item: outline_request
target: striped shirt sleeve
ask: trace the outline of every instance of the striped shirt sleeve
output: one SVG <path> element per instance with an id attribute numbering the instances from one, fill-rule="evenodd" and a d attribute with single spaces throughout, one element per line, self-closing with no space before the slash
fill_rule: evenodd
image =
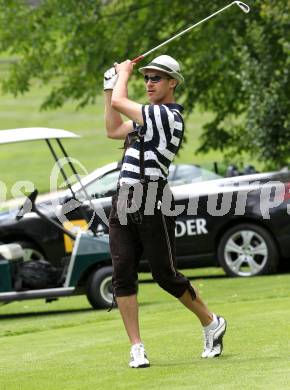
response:
<path id="1" fill-rule="evenodd" d="M 152 140 L 154 144 L 160 144 L 160 142 L 164 146 L 169 143 L 172 137 L 174 129 L 175 122 L 174 115 L 166 106 L 162 105 L 143 105 L 142 107 L 143 123 L 144 121 L 143 129 L 145 137 L 145 141 L 150 141 Z"/>

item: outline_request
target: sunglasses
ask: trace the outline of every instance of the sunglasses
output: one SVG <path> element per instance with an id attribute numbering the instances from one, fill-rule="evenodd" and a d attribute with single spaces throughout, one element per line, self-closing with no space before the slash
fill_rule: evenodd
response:
<path id="1" fill-rule="evenodd" d="M 144 75 L 144 80 L 146 84 L 147 82 L 148 84 L 149 80 L 153 83 L 157 83 L 159 82 L 163 79 L 170 79 L 170 77 L 166 77 L 158 76 L 159 75 L 152 76 Z"/>

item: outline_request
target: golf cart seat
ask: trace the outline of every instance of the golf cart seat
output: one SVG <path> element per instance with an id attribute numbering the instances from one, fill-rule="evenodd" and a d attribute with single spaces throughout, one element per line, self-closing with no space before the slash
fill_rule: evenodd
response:
<path id="1" fill-rule="evenodd" d="M 18 260 L 22 258 L 23 256 L 23 250 L 21 246 L 18 244 L 15 243 L 11 244 L 6 244 L 0 245 L 0 260 L 2 259 L 14 261 L 12 260 Z"/>

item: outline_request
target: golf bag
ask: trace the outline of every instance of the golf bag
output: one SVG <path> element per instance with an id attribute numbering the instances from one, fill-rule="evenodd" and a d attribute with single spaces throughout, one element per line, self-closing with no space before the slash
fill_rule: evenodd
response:
<path id="1" fill-rule="evenodd" d="M 22 289 L 40 289 L 57 287 L 59 278 L 59 271 L 48 262 L 44 260 L 34 260 L 32 261 L 27 261 L 22 264 L 18 276 L 18 280 L 21 280 Z"/>

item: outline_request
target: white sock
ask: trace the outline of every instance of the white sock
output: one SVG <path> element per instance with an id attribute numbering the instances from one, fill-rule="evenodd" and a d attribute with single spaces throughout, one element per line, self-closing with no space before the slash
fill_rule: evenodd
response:
<path id="1" fill-rule="evenodd" d="M 215 329 L 218 325 L 219 322 L 218 321 L 216 314 L 212 313 L 213 314 L 213 318 L 212 322 L 208 325 L 204 327 L 204 329 L 207 333 L 207 331 Z"/>
<path id="2" fill-rule="evenodd" d="M 142 342 L 134 344 L 133 345 L 132 343 L 131 348 L 136 348 L 140 346 L 141 346 L 145 347 L 144 346 Z"/>

